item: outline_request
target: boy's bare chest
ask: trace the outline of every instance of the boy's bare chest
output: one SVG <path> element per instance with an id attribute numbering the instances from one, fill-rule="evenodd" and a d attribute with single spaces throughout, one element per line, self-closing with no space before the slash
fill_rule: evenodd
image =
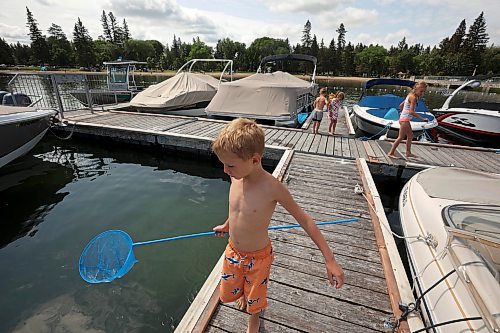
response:
<path id="1" fill-rule="evenodd" d="M 229 202 L 230 210 L 234 212 L 245 213 L 261 213 L 268 210 L 274 203 L 269 192 L 263 189 L 257 190 L 245 190 L 239 186 L 235 186 L 230 189 Z"/>

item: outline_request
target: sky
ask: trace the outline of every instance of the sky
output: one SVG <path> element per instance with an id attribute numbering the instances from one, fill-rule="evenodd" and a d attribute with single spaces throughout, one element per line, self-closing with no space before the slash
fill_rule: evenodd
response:
<path id="1" fill-rule="evenodd" d="M 336 30 L 342 22 L 347 30 L 346 41 L 351 43 L 378 44 L 387 47 L 395 45 L 405 37 L 409 46 L 418 43 L 428 46 L 438 45 L 441 40 L 452 35 L 462 20 L 466 20 L 467 30 L 483 10 L 490 44 L 500 45 L 500 0 L 373 0 L 369 1 L 353 0 L 287 0 L 282 2 L 257 0 L 93 0 L 41 0 L 21 1 L 4 1 L 0 15 L 0 36 L 10 43 L 30 43 L 26 23 L 26 6 L 30 9 L 44 34 L 48 35 L 47 29 L 54 23 L 62 27 L 68 38 L 72 40 L 72 32 L 78 16 L 94 40 L 103 34 L 100 18 L 103 10 L 107 13 L 112 12 L 119 22 L 126 20 L 133 39 L 152 39 L 171 45 L 174 34 L 185 42 L 191 42 L 197 36 L 208 45 L 215 46 L 219 39 L 227 38 L 250 45 L 253 40 L 260 37 L 288 38 L 292 45 L 299 44 L 306 21 L 311 21 L 311 34 L 328 46 L 332 38 L 338 39 Z"/>

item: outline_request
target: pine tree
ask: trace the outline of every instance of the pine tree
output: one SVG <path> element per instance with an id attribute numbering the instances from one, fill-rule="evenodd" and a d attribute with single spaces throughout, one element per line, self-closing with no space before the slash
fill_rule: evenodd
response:
<path id="1" fill-rule="evenodd" d="M 33 57 L 33 61 L 40 63 L 38 64 L 43 64 L 49 61 L 49 49 L 46 41 L 44 36 L 43 36 L 41 31 L 38 27 L 38 23 L 37 23 L 28 7 L 26 7 L 27 13 L 27 25 L 26 25 L 29 29 L 30 33 L 28 35 L 30 36 L 32 53 Z"/>
<path id="2" fill-rule="evenodd" d="M 486 23 L 484 18 L 484 14 L 482 11 L 481 13 L 470 27 L 464 42 L 466 57 L 469 61 L 466 71 L 470 73 L 476 68 L 481 65 L 482 61 L 482 56 L 486 48 L 489 37 L 486 31 Z M 478 69 L 479 73 L 480 72 L 484 71 L 483 67 Z"/>
<path id="3" fill-rule="evenodd" d="M 107 16 L 104 10 L 103 11 L 101 16 L 101 20 L 103 28 L 103 34 L 104 40 L 111 42 L 113 41 L 113 36 L 110 29 L 108 22 Z"/>
<path id="4" fill-rule="evenodd" d="M 304 24 L 303 35 L 301 39 L 303 49 L 308 50 L 310 49 L 312 43 L 311 32 L 311 24 L 309 20 L 308 19 L 305 25 Z"/>
<path id="5" fill-rule="evenodd" d="M 129 30 L 128 25 L 125 19 L 123 19 L 123 40 L 126 41 L 132 38 L 131 37 Z"/>
<path id="6" fill-rule="evenodd" d="M 337 56 L 339 67 L 339 72 L 341 73 L 345 73 L 344 48 L 345 50 L 345 37 L 346 31 L 344 26 L 342 22 L 339 27 L 336 31 L 338 33 L 337 44 Z"/>
<path id="7" fill-rule="evenodd" d="M 86 67 L 90 67 L 94 64 L 95 60 L 95 56 L 93 48 L 93 42 L 87 30 L 83 25 L 79 17 L 76 24 L 75 23 L 73 34 L 73 43 L 75 48 L 77 61 L 80 66 Z"/>
<path id="8" fill-rule="evenodd" d="M 0 38 L 0 63 L 3 64 L 13 65 L 15 63 L 13 55 L 13 52 L 11 48 L 3 38 Z"/>
<path id="9" fill-rule="evenodd" d="M 453 35 L 452 36 L 449 41 L 449 47 L 447 51 L 452 52 L 458 52 L 460 51 L 462 46 L 463 46 L 464 40 L 466 33 L 466 23 L 465 18 L 464 21 L 463 19 Z"/>
<path id="10" fill-rule="evenodd" d="M 48 30 L 50 35 L 47 39 L 47 43 L 49 48 L 50 60 L 51 64 L 59 66 L 66 66 L 70 65 L 73 54 L 70 43 L 67 38 L 65 34 L 60 26 L 53 23 Z"/>

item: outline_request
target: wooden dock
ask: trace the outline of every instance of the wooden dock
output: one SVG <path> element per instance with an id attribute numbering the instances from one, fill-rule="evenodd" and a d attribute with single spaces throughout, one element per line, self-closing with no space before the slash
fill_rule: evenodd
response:
<path id="1" fill-rule="evenodd" d="M 312 134 L 310 129 L 291 129 L 263 126 L 266 136 L 266 157 L 278 161 L 273 175 L 285 183 L 296 200 L 317 222 L 357 217 L 357 222 L 320 227 L 346 274 L 346 285 L 338 290 L 329 286 L 321 254 L 309 237 L 299 228 L 270 232 L 276 256 L 271 273 L 269 293 L 269 307 L 261 316 L 263 332 L 387 332 L 384 322 L 401 314 L 397 304 L 413 302 L 413 296 L 398 252 L 394 243 L 381 201 L 366 162 L 374 166 L 397 169 L 406 168 L 423 168 L 434 165 L 455 166 L 500 173 L 500 155 L 493 149 L 475 148 L 436 144 L 413 144 L 414 153 L 420 158 L 406 160 L 399 149 L 400 159 L 392 160 L 386 155 L 391 143 L 387 141 L 363 141 L 352 137 L 346 112 L 334 135 L 324 135 L 328 120 L 323 123 L 319 134 Z M 227 122 L 209 119 L 113 111 L 80 111 L 66 114 L 67 125 L 60 130 L 144 145 L 159 146 L 173 150 L 209 155 L 211 142 Z M 220 304 L 218 300 L 218 286 L 222 256 L 178 326 L 175 332 L 244 332 L 248 315 L 231 304 Z M 279 205 L 273 214 L 272 225 L 295 224 L 295 220 Z M 400 326 L 399 333 L 423 328 L 419 317 L 411 317 Z M 364 190 L 361 194 L 353 192 L 358 184 Z"/>

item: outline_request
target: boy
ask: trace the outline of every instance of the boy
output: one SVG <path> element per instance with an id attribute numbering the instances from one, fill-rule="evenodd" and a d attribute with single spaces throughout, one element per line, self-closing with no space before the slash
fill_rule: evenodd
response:
<path id="1" fill-rule="evenodd" d="M 319 130 L 321 122 L 323 117 L 323 113 L 326 109 L 327 105 L 326 92 L 326 88 L 321 88 L 320 91 L 320 96 L 315 99 L 314 106 L 313 115 L 312 119 L 313 123 L 313 134 L 319 134 Z"/>
<path id="2" fill-rule="evenodd" d="M 264 149 L 264 131 L 253 121 L 239 118 L 232 121 L 222 130 L 212 144 L 212 149 L 224 166 L 224 170 L 231 178 L 229 198 L 229 214 L 225 223 L 213 228 L 217 235 L 230 234 L 221 275 L 220 298 L 223 303 L 235 301 L 250 314 L 247 332 L 258 332 L 260 324 L 259 313 L 268 306 L 266 296 L 270 267 L 274 257 L 268 233 L 268 227 L 276 205 L 278 202 L 297 220 L 321 251 L 324 257 L 329 281 L 338 289 L 344 284 L 344 273 L 336 261 L 332 252 L 321 233 L 310 216 L 300 208 L 284 185 L 262 168 L 261 161 Z"/>

